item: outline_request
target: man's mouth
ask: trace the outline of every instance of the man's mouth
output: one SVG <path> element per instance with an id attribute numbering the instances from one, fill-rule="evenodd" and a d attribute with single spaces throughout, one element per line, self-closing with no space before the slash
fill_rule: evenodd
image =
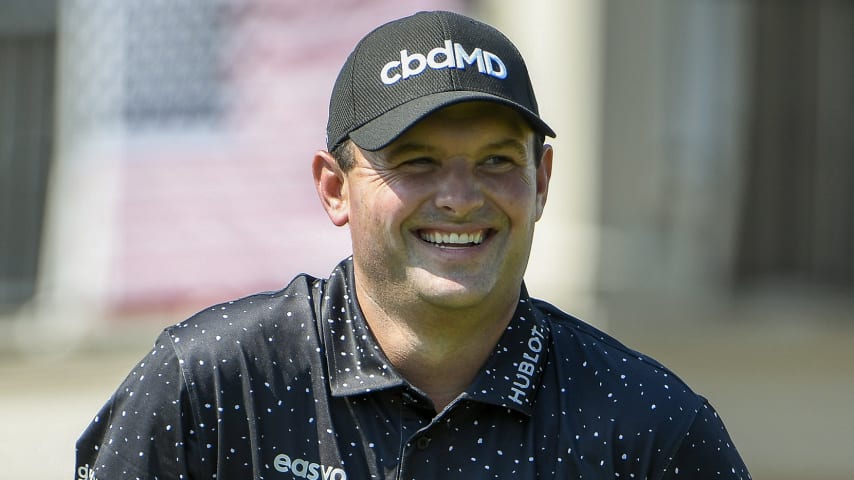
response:
<path id="1" fill-rule="evenodd" d="M 449 247 L 472 246 L 481 244 L 486 236 L 486 231 L 482 230 L 470 232 L 445 232 L 421 230 L 418 235 L 423 241 L 442 247 Z"/>

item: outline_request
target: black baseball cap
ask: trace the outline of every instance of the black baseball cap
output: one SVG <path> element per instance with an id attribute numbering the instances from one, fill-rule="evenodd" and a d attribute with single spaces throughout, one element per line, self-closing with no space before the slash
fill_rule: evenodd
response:
<path id="1" fill-rule="evenodd" d="M 555 133 L 539 116 L 537 103 L 524 60 L 510 40 L 495 28 L 460 14 L 445 11 L 420 12 L 385 24 L 365 35 L 348 57 L 337 78 L 331 97 L 327 130 L 327 147 L 330 152 L 348 138 L 361 148 L 371 151 L 383 148 L 424 117 L 446 106 L 467 101 L 489 101 L 512 107 L 528 120 L 534 130 L 544 136 L 554 137 Z"/>

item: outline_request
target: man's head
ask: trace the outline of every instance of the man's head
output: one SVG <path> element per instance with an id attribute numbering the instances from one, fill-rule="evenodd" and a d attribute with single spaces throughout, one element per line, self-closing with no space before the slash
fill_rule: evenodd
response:
<path id="1" fill-rule="evenodd" d="M 357 290 L 361 303 L 369 298 L 383 308 L 412 314 L 414 308 L 491 311 L 512 308 L 529 256 L 534 226 L 544 208 L 551 170 L 552 151 L 542 140 L 553 131 L 538 117 L 536 103 L 523 61 L 511 43 L 493 28 L 456 14 L 438 12 L 418 14 L 380 27 L 363 39 L 348 59 L 338 79 L 330 108 L 328 150 L 316 154 L 313 167 L 317 188 L 326 211 L 335 225 L 350 225 Z"/>
<path id="2" fill-rule="evenodd" d="M 382 25 L 364 37 L 348 57 L 337 78 L 330 102 L 327 130 L 327 150 L 332 152 L 349 138 L 362 149 L 373 151 L 384 147 L 417 122 L 434 111 L 453 104 L 469 101 L 488 101 L 510 106 L 525 118 L 540 136 L 556 136 L 551 128 L 539 118 L 537 103 L 524 60 L 509 39 L 493 27 L 456 13 L 438 11 L 420 13 Z"/>

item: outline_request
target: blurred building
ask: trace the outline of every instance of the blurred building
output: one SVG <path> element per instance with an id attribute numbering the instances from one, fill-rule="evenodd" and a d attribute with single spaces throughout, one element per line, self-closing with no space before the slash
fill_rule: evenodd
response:
<path id="1" fill-rule="evenodd" d="M 15 2 L 3 4 L 0 19 L 0 312 L 7 312 L 30 300 L 35 293 L 49 171 L 53 155 L 55 96 L 56 6 L 54 2 Z"/>
<path id="2" fill-rule="evenodd" d="M 528 282 L 535 292 L 600 324 L 619 317 L 622 308 L 700 302 L 721 303 L 751 292 L 776 292 L 850 300 L 854 278 L 854 151 L 852 144 L 854 5 L 837 1 L 755 1 L 540 2 L 540 7 L 455 0 L 409 4 L 347 0 L 309 4 L 267 0 L 138 2 L 6 1 L 0 27 L 0 165 L 2 176 L 0 303 L 7 312 L 24 305 L 85 312 L 85 317 L 197 307 L 209 302 L 278 286 L 303 270 L 320 276 L 349 251 L 347 234 L 327 223 L 309 181 L 308 157 L 323 144 L 326 104 L 337 67 L 363 32 L 380 21 L 423 8 L 454 8 L 493 22 L 515 39 L 529 60 L 545 117 L 557 126 L 555 180 L 546 217 L 541 224 Z"/>
<path id="3" fill-rule="evenodd" d="M 637 293 L 660 302 L 743 299 L 755 295 L 848 303 L 854 295 L 854 87 L 854 3 L 836 1 L 689 1 L 607 2 L 604 13 L 600 191 L 597 218 L 603 232 L 597 286 L 606 297 Z M 845 320 L 854 320 L 849 309 Z"/>

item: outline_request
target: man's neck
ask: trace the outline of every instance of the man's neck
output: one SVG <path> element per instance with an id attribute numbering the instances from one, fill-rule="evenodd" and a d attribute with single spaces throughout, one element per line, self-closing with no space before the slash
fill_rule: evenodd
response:
<path id="1" fill-rule="evenodd" d="M 454 311 L 420 308 L 415 312 L 392 312 L 382 307 L 369 295 L 360 298 L 360 306 L 367 322 L 383 351 L 397 370 L 410 382 L 428 395 L 437 411 L 441 411 L 468 387 L 491 353 L 511 319 L 518 301 L 508 302 L 502 309 Z"/>

